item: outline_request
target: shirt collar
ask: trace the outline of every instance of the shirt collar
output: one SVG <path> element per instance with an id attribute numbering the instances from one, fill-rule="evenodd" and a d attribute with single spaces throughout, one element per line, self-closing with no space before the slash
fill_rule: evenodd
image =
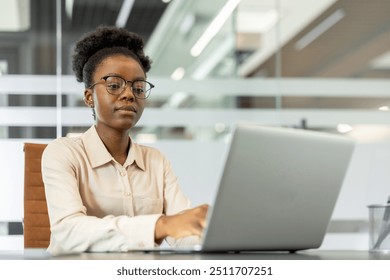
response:
<path id="1" fill-rule="evenodd" d="M 112 156 L 108 151 L 98 134 L 94 125 L 93 125 L 81 136 L 86 152 L 91 164 L 92 168 L 95 168 L 102 165 L 114 160 Z M 134 163 L 135 162 L 138 167 L 144 171 L 145 169 L 144 161 L 142 156 L 142 152 L 139 146 L 130 139 L 131 143 L 131 147 L 124 165 L 126 167 Z"/>
<path id="2" fill-rule="evenodd" d="M 94 125 L 93 125 L 82 135 L 82 139 L 85 149 L 86 152 L 91 164 L 92 168 L 94 168 L 103 165 L 112 160 L 112 157 L 103 143 L 98 134 Z"/>
<path id="3" fill-rule="evenodd" d="M 125 163 L 125 166 L 130 165 L 135 162 L 135 163 L 141 170 L 145 171 L 145 167 L 144 160 L 141 148 L 140 146 L 132 141 L 132 139 L 130 139 L 131 141 L 131 145 L 129 153 L 127 159 Z"/>

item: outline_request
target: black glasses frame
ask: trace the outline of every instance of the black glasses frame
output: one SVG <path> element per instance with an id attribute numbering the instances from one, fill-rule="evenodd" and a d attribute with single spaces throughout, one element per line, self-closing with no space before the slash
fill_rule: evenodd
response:
<path id="1" fill-rule="evenodd" d="M 111 94 L 112 95 L 119 95 L 123 93 L 129 83 L 132 92 L 136 99 L 147 99 L 149 96 L 151 91 L 155 86 L 151 83 L 145 80 L 141 79 L 133 80 L 135 81 L 125 80 L 123 77 L 119 76 L 112 75 L 108 75 L 100 78 L 98 82 L 95 83 L 88 87 L 90 89 L 94 88 L 93 87 L 101 82 L 101 80 L 104 80 L 105 83 L 107 83 L 107 79 L 111 77 L 122 79 L 124 81 L 125 85 L 120 92 L 121 93 L 115 94 L 111 93 L 106 84 L 105 86 L 107 93 Z M 150 87 L 145 93 L 145 97 L 141 97 L 138 95 L 133 87 L 133 84 L 137 82 L 143 82 L 147 83 Z"/>

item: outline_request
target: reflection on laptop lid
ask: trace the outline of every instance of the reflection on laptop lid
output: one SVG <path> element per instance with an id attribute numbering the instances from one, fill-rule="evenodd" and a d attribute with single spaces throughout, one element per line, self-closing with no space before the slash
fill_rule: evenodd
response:
<path id="1" fill-rule="evenodd" d="M 234 130 L 219 188 L 209 218 L 201 251 L 243 251 L 264 250 L 293 251 L 320 247 L 323 240 L 354 149 L 354 142 L 344 137 L 324 133 L 285 128 L 264 127 L 253 124 L 237 124 Z"/>

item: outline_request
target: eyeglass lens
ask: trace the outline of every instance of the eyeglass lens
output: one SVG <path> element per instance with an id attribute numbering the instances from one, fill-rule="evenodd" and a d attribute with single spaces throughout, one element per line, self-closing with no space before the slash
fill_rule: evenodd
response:
<path id="1" fill-rule="evenodd" d="M 147 98 L 150 92 L 151 88 L 150 84 L 148 82 L 140 80 L 141 81 L 128 82 L 122 78 L 120 77 L 110 76 L 105 79 L 106 81 L 106 86 L 107 90 L 110 94 L 117 95 L 121 94 L 125 89 L 127 83 L 130 83 L 131 88 L 133 93 L 135 97 L 144 99 Z"/>

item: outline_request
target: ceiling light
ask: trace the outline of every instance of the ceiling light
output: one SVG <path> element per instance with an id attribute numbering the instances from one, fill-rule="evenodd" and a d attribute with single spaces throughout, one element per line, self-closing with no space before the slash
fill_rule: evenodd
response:
<path id="1" fill-rule="evenodd" d="M 329 29 L 333 26 L 345 16 L 345 14 L 344 10 L 340 9 L 338 10 L 337 10 L 306 34 L 300 39 L 296 42 L 295 47 L 297 50 L 301 50 L 307 46 L 319 37 Z"/>
<path id="2" fill-rule="evenodd" d="M 171 78 L 174 80 L 180 80 L 184 77 L 185 73 L 185 69 L 183 67 L 179 67 L 177 68 L 176 68 L 174 72 L 171 74 Z"/>
<path id="3" fill-rule="evenodd" d="M 200 55 L 204 49 L 212 39 L 218 32 L 237 6 L 241 0 L 229 0 L 214 19 L 202 35 L 191 49 L 190 53 L 194 58 Z"/>
<path id="4" fill-rule="evenodd" d="M 119 12 L 118 17 L 115 24 L 118 27 L 123 27 L 125 26 L 127 22 L 133 6 L 134 2 L 134 0 L 124 0 L 124 1 Z"/>
<path id="5" fill-rule="evenodd" d="M 66 0 L 65 3 L 65 10 L 66 14 L 70 20 L 71 19 L 72 19 L 73 12 L 74 0 Z"/>

